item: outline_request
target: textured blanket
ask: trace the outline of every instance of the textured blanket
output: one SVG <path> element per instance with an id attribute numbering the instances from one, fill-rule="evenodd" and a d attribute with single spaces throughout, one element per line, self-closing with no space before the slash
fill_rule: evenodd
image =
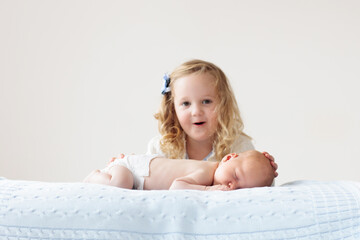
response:
<path id="1" fill-rule="evenodd" d="M 318 181 L 296 181 L 277 187 L 254 188 L 225 192 L 218 191 L 210 192 L 191 190 L 155 191 L 126 190 L 108 186 L 79 183 L 57 183 L 11 180 L 0 178 L 0 239 L 205 239 L 252 239 L 256 240 L 267 239 L 360 239 L 360 183 L 347 181 L 322 182 Z"/>

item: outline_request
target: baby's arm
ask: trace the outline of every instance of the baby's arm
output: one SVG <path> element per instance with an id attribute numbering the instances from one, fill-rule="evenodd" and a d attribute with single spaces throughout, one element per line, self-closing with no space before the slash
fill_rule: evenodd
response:
<path id="1" fill-rule="evenodd" d="M 217 191 L 215 190 L 222 191 L 229 191 L 230 189 L 230 188 L 224 185 L 214 185 L 210 186 L 206 186 L 206 189 L 204 190 L 209 191 Z"/>
<path id="2" fill-rule="evenodd" d="M 212 182 L 212 179 L 209 179 L 209 175 L 205 173 L 205 171 L 200 170 L 186 176 L 175 179 L 169 189 L 171 190 L 180 189 L 204 190 L 208 191 L 217 190 L 225 191 L 230 190 L 227 186 L 221 185 L 214 185 L 212 186 L 205 183 L 210 182 Z"/>

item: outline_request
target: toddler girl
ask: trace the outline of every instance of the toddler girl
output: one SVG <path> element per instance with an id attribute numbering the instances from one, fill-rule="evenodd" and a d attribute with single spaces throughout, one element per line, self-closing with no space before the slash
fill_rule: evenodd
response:
<path id="1" fill-rule="evenodd" d="M 242 131 L 244 127 L 233 91 L 227 78 L 221 69 L 212 63 L 200 60 L 192 60 L 182 64 L 169 75 L 164 76 L 164 87 L 162 92 L 163 96 L 159 112 L 154 116 L 158 121 L 160 136 L 155 137 L 149 142 L 147 154 L 161 154 L 168 158 L 180 158 L 213 161 L 220 161 L 222 157 L 232 152 L 242 152 L 254 149 L 251 138 Z M 267 153 L 263 153 L 269 159 L 276 172 L 277 166 L 272 156 Z"/>

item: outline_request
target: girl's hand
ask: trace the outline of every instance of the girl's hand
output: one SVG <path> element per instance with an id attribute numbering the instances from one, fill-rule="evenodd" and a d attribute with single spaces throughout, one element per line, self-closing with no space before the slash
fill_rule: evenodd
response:
<path id="1" fill-rule="evenodd" d="M 109 164 L 110 163 L 116 160 L 117 159 L 121 159 L 125 157 L 126 156 L 122 153 L 117 156 L 119 157 L 113 157 L 109 160 Z"/>
<path id="2" fill-rule="evenodd" d="M 263 152 L 263 155 L 267 158 L 269 159 L 270 163 L 274 170 L 274 176 L 277 177 L 278 175 L 279 174 L 275 171 L 278 169 L 278 165 L 275 162 L 275 161 L 274 157 L 267 152 Z"/>

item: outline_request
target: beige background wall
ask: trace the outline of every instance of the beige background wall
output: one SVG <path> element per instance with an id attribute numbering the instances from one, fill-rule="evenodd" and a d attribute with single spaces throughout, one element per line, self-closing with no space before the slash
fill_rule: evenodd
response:
<path id="1" fill-rule="evenodd" d="M 180 1 L 157 0 L 121 1 L 98 1 L 0 0 L 0 176 L 15 179 L 50 181 L 81 181 L 85 175 L 93 169 L 103 167 L 109 158 L 120 153 L 145 153 L 148 140 L 157 133 L 157 124 L 153 117 L 160 103 L 163 72 L 168 72 L 184 61 L 195 58 L 211 61 L 221 67 L 228 76 L 235 91 L 245 123 L 245 131 L 253 137 L 257 149 L 271 151 L 279 165 L 278 184 L 300 179 L 331 180 L 360 180 L 360 149 L 359 145 L 360 127 L 360 83 L 360 2 L 355 0 L 322 1 L 318 0 L 300 1 L 277 0 L 239 1 L 190 0 Z"/>

